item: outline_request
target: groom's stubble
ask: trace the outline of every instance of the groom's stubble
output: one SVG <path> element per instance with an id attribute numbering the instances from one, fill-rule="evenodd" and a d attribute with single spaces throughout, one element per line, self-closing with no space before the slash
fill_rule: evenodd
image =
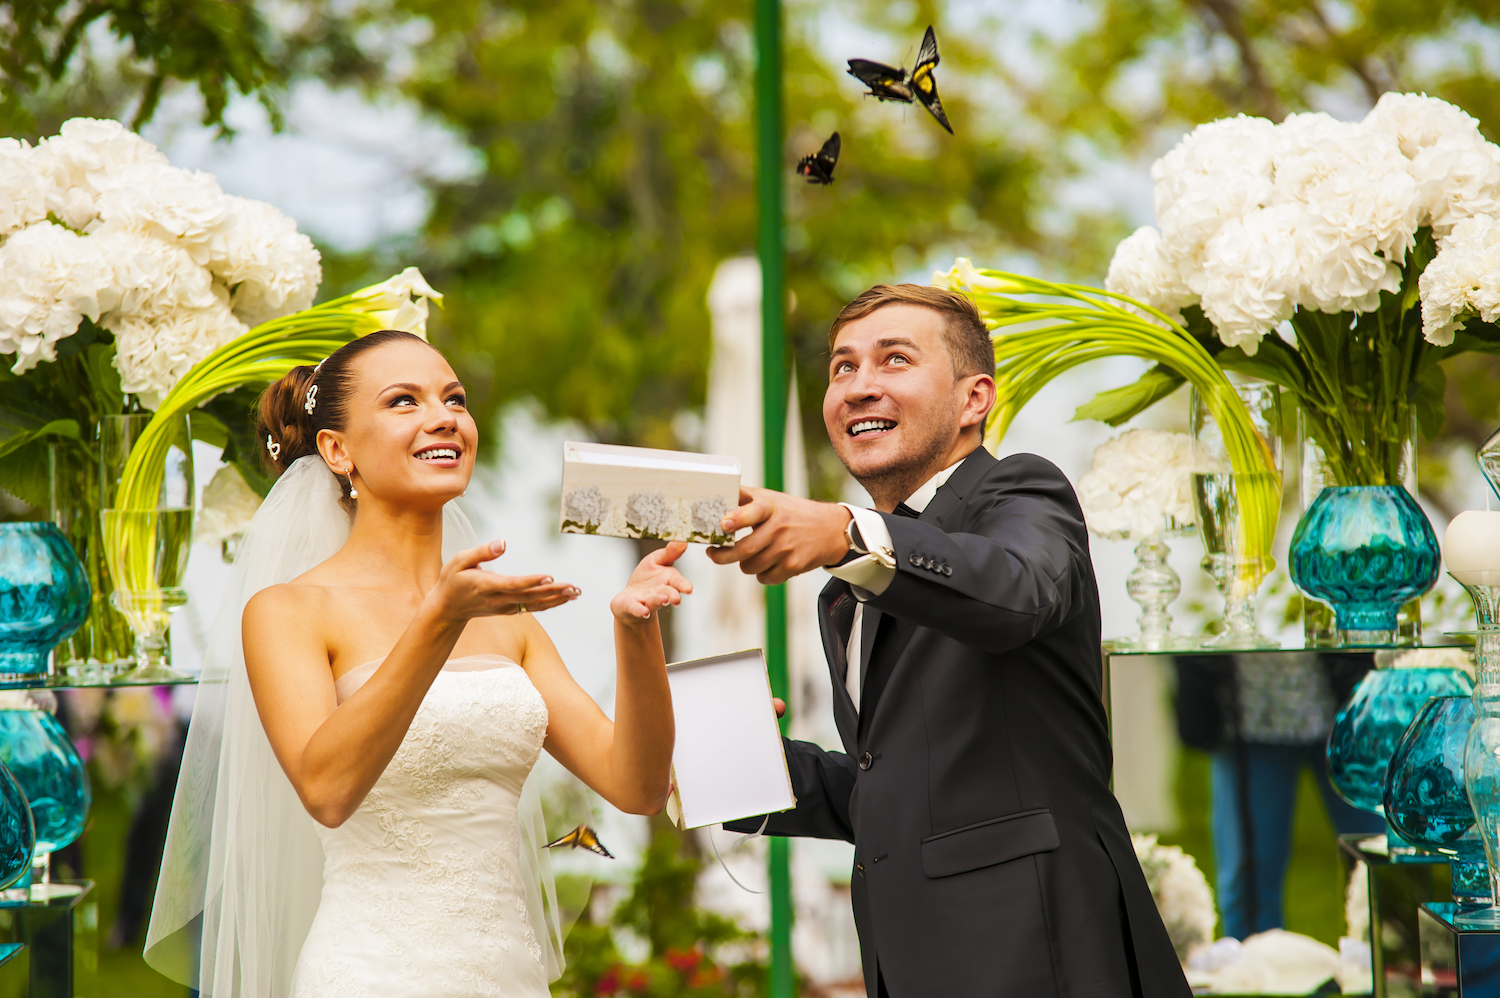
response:
<path id="1" fill-rule="evenodd" d="M 931 397 L 932 404 L 915 413 L 907 409 L 903 423 L 907 431 L 903 434 L 899 450 L 880 465 L 873 467 L 866 466 L 857 471 L 845 461 L 846 467 L 879 507 L 894 506 L 909 497 L 926 481 L 946 466 L 944 460 L 951 448 L 957 425 L 960 407 L 948 392 Z M 836 440 L 834 450 L 840 449 Z"/>

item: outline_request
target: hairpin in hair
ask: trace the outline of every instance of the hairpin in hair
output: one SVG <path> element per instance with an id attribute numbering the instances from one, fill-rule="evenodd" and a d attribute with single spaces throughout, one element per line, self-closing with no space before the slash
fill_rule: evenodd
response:
<path id="1" fill-rule="evenodd" d="M 281 445 L 275 441 L 269 433 L 266 440 L 266 447 L 272 459 L 275 460 L 279 458 L 279 454 L 281 450 Z"/>
<path id="2" fill-rule="evenodd" d="M 314 378 L 328 358 L 326 357 L 321 360 L 317 364 L 314 369 Z"/>
<path id="3" fill-rule="evenodd" d="M 307 414 L 311 415 L 315 409 L 318 386 L 314 382 L 307 391 L 304 404 L 304 409 Z"/>

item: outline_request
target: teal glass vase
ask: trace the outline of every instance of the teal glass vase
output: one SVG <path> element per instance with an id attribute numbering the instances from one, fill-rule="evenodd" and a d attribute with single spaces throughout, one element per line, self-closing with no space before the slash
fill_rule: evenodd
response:
<path id="1" fill-rule="evenodd" d="M 1377 667 L 1366 674 L 1348 703 L 1338 712 L 1328 741 L 1326 756 L 1330 780 L 1338 795 L 1360 810 L 1383 814 L 1388 767 L 1402 736 L 1430 698 L 1437 696 L 1469 696 L 1473 683 L 1464 671 L 1448 668 L 1405 668 Z M 1387 836 L 1392 849 L 1409 854 L 1413 849 L 1392 832 Z"/>
<path id="2" fill-rule="evenodd" d="M 10 771 L 24 793 L 31 812 L 35 830 L 34 858 L 40 860 L 47 854 L 72 843 L 83 832 L 91 804 L 91 788 L 85 765 L 62 726 L 47 708 L 55 704 L 49 691 L 30 691 L 6 694 L 16 705 L 0 711 L 0 760 Z M 22 699 L 31 706 L 18 707 Z"/>
<path id="3" fill-rule="evenodd" d="M 32 815 L 25 793 L 9 770 L 0 764 L 0 891 L 10 887 L 30 872 L 35 853 L 36 836 Z"/>
<path id="4" fill-rule="evenodd" d="M 1453 900 L 1463 909 L 1490 906 L 1492 899 L 1483 843 L 1476 827 L 1475 815 L 1465 787 L 1465 752 L 1476 714 L 1471 696 L 1442 696 L 1429 699 L 1402 735 L 1390 760 L 1384 799 L 1384 814 L 1391 829 L 1410 845 L 1449 857 Z"/>
<path id="5" fill-rule="evenodd" d="M 1400 485 L 1324 487 L 1300 520 L 1291 542 L 1289 569 L 1292 580 L 1303 594 L 1332 606 L 1341 646 L 1392 644 L 1398 625 L 1397 615 L 1404 604 L 1430 590 L 1437 580 L 1441 561 L 1437 538 L 1428 520 L 1409 492 Z"/>
<path id="6" fill-rule="evenodd" d="M 91 593 L 85 569 L 62 532 L 50 522 L 0 522 L 0 682 L 35 678 L 47 674 L 50 653 L 82 624 L 90 609 Z"/>
<path id="7" fill-rule="evenodd" d="M 1481 660 L 1480 680 L 1473 697 L 1476 718 L 1471 728 L 1465 755 L 1465 783 L 1480 839 L 1485 849 L 1492 897 L 1500 901 L 1500 687 L 1494 680 L 1499 677 L 1492 671 L 1487 676 Z M 1500 929 L 1500 906 L 1466 913 L 1467 923 Z"/>

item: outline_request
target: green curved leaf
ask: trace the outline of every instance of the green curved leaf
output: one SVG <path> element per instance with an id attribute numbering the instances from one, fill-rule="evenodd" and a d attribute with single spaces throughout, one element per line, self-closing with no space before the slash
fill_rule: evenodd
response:
<path id="1" fill-rule="evenodd" d="M 1173 393 L 1185 383 L 1185 377 L 1159 363 L 1150 369 L 1132 384 L 1098 393 L 1089 401 L 1075 410 L 1073 420 L 1097 420 L 1113 427 L 1121 425 Z"/>

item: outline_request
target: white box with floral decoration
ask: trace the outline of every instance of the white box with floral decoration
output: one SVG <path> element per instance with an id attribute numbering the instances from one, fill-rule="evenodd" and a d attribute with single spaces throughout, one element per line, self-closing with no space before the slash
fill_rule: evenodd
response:
<path id="1" fill-rule="evenodd" d="M 564 444 L 560 529 L 564 532 L 715 544 L 729 544 L 733 539 L 722 530 L 721 521 L 739 503 L 740 467 L 735 457 L 571 441 Z"/>

